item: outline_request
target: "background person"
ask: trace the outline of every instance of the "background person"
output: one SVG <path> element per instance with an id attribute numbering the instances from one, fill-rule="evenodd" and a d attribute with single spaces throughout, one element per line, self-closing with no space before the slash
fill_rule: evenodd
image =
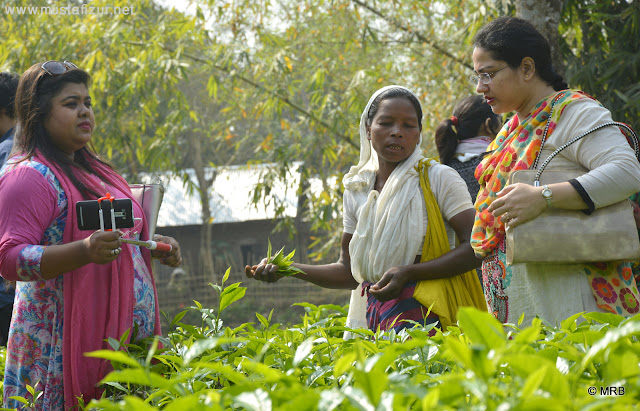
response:
<path id="1" fill-rule="evenodd" d="M 552 67 L 549 43 L 530 23 L 518 18 L 504 17 L 490 22 L 476 34 L 472 58 L 476 75 L 472 79 L 478 93 L 482 94 L 495 113 L 517 112 L 505 125 L 489 148 L 492 152 L 480 164 L 476 170 L 480 191 L 476 203 L 477 212 L 471 242 L 477 256 L 484 258 L 482 266 L 484 289 L 487 300 L 496 317 L 504 322 L 516 322 L 523 312 L 527 323 L 537 315 L 554 325 L 580 311 L 607 311 L 622 315 L 630 315 L 639 312 L 638 289 L 630 261 L 606 262 L 590 264 L 522 264 L 506 265 L 505 246 L 505 223 L 514 227 L 535 218 L 548 207 L 589 211 L 621 201 L 640 190 L 640 165 L 623 134 L 616 127 L 607 127 L 568 147 L 550 162 L 547 169 L 586 171 L 584 175 L 566 182 L 548 185 L 552 195 L 542 196 L 543 188 L 525 184 L 507 185 L 509 175 L 516 170 L 530 168 L 540 148 L 545 125 L 549 122 L 547 139 L 540 154 L 540 164 L 556 149 L 573 138 L 595 126 L 612 120 L 609 111 L 588 95 L 574 90 L 567 90 L 567 85 Z M 553 116 L 549 118 L 551 107 L 555 100 Z"/>
<path id="2" fill-rule="evenodd" d="M 16 120 L 14 110 L 14 100 L 19 80 L 19 76 L 9 73 L 0 73 L 0 170 L 9 156 L 13 146 L 13 137 Z M 7 281 L 0 281 L 0 345 L 6 346 L 13 307 L 15 292 L 14 287 Z"/>
<path id="3" fill-rule="evenodd" d="M 411 320 L 424 325 L 440 322 L 443 327 L 456 321 L 455 315 L 459 305 L 472 305 L 487 309 L 473 268 L 479 264 L 468 243 L 474 212 L 465 184 L 455 171 L 434 161 L 425 161 L 420 152 L 422 109 L 416 96 L 403 86 L 387 86 L 373 94 L 360 119 L 360 160 L 344 177 L 343 231 L 340 258 L 335 264 L 316 265 L 293 264 L 305 272 L 295 277 L 328 288 L 354 289 L 361 284 L 362 288 L 352 293 L 347 325 L 352 327 L 399 331 L 412 325 L 401 320 Z M 247 277 L 269 282 L 278 281 L 277 267 L 263 260 L 259 265 L 245 267 Z M 443 252 L 432 255 L 438 241 L 442 244 Z M 442 279 L 451 279 L 445 293 Z M 431 302 L 435 304 L 431 314 L 426 315 Z M 431 185 L 425 190 L 421 178 Z M 461 245 L 454 246 L 456 235 Z M 454 294 L 461 296 L 457 300 L 449 297 Z"/>
<path id="4" fill-rule="evenodd" d="M 44 393 L 37 402 L 37 409 L 52 410 L 70 409 L 76 405 L 78 396 L 83 396 L 86 403 L 103 392 L 95 385 L 111 370 L 108 361 L 85 357 L 84 353 L 108 347 L 104 340 L 110 337 L 118 339 L 135 324 L 138 328 L 138 339 L 160 334 L 159 310 L 149 251 L 120 241 L 121 231 L 78 231 L 75 204 L 78 200 L 98 199 L 108 192 L 117 198 L 133 198 L 127 183 L 108 165 L 99 159 L 89 147 L 95 123 L 88 87 L 90 76 L 69 62 L 49 61 L 33 65 L 21 76 L 16 97 L 16 109 L 19 126 L 15 138 L 15 152 L 0 173 L 0 272 L 5 279 L 17 282 L 14 312 L 9 335 L 4 382 L 4 407 L 17 408 L 23 404 L 9 397 L 14 396 L 30 397 L 25 385 L 33 386 Z M 181 264 L 179 245 L 171 238 L 161 236 L 158 240 L 172 244 L 173 250 L 168 253 L 156 253 L 163 263 L 173 266 Z M 142 218 L 141 224 L 126 235 L 144 240 L 148 232 L 142 207 L 134 200 L 134 215 Z"/>
<path id="5" fill-rule="evenodd" d="M 2 72 L 0 75 L 0 167 L 5 163 L 11 151 L 13 144 L 13 139 L 14 127 L 16 123 L 14 108 L 14 100 L 19 80 L 19 76 L 10 73 Z"/>
<path id="6" fill-rule="evenodd" d="M 474 203 L 480 188 L 474 174 L 477 166 L 487 153 L 487 148 L 500 130 L 502 123 L 501 116 L 493 112 L 482 96 L 474 95 L 462 99 L 456 103 L 451 117 L 441 122 L 436 129 L 435 136 L 436 146 L 438 151 L 440 162 L 451 167 L 457 171 L 466 183 L 473 203 Z"/>

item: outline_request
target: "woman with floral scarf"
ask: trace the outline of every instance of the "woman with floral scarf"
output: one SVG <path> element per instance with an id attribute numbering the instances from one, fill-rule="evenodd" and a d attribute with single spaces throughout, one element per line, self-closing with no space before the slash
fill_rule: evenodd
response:
<path id="1" fill-rule="evenodd" d="M 573 170 L 587 172 L 578 178 L 548 186 L 548 190 L 524 184 L 507 185 L 510 174 L 516 170 L 529 169 L 537 156 L 543 161 L 556 149 L 573 138 L 597 125 L 612 121 L 610 112 L 586 93 L 567 89 L 567 85 L 552 68 L 549 43 L 531 24 L 521 19 L 506 17 L 494 20 L 481 29 L 475 36 L 473 58 L 475 75 L 471 77 L 477 92 L 482 94 L 495 113 L 516 113 L 505 125 L 489 148 L 494 151 L 480 163 L 475 173 L 481 187 L 475 206 L 477 210 L 471 242 L 477 256 L 483 258 L 483 286 L 489 307 L 500 321 L 515 323 L 523 313 L 528 323 L 535 315 L 555 324 L 576 313 L 586 311 L 604 311 L 622 315 L 631 315 L 638 312 L 640 298 L 633 272 L 634 263 L 629 261 L 604 262 L 589 264 L 506 264 L 505 249 L 505 226 L 514 227 L 535 218 L 548 207 L 589 211 L 618 202 L 640 191 L 640 165 L 624 136 L 617 128 L 607 127 L 568 147 L 550 163 L 547 169 Z M 541 152 L 541 142 L 547 126 L 546 140 Z"/>

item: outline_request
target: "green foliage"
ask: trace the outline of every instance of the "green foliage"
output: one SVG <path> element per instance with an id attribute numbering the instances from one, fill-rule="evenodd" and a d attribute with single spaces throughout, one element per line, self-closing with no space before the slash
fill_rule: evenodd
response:
<path id="1" fill-rule="evenodd" d="M 295 410 L 388 410 L 392 409 L 441 410 L 513 409 L 522 410 L 633 410 L 640 400 L 640 315 L 630 318 L 600 313 L 580 313 L 566 320 L 558 327 L 551 327 L 536 319 L 529 326 L 501 325 L 491 314 L 465 307 L 459 311 L 459 325 L 429 337 L 429 329 L 418 327 L 397 333 L 355 330 L 359 338 L 344 341 L 346 306 L 301 304 L 306 310 L 299 324 L 286 328 L 257 313 L 257 323 L 246 323 L 236 328 L 222 327 L 219 314 L 196 303 L 191 309 L 200 312 L 204 322 L 197 327 L 180 323 L 181 315 L 176 316 L 168 338 L 147 339 L 136 344 L 124 344 L 115 340 L 109 341 L 114 351 L 102 350 L 87 355 L 110 360 L 115 369 L 102 382 L 107 388 L 106 396 L 85 405 L 88 410 L 200 409 Z M 226 301 L 235 301 L 239 284 L 223 285 L 213 287 L 223 295 L 234 295 Z M 607 387 L 624 387 L 624 395 L 601 395 Z M 589 388 L 595 386 L 596 394 L 590 395 Z"/>
<path id="2" fill-rule="evenodd" d="M 566 77 L 570 86 L 581 88 L 598 99 L 606 107 L 610 109 L 615 120 L 629 123 L 636 128 L 640 127 L 638 120 L 640 116 L 640 2 L 620 0 L 613 1 L 581 0 L 571 0 L 565 3 L 560 31 L 562 35 L 562 49 L 567 65 Z"/>

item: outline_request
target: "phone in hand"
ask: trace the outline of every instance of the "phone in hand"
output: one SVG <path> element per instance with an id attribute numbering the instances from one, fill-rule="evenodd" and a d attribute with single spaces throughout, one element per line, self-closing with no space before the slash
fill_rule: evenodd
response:
<path id="1" fill-rule="evenodd" d="M 101 228 L 100 223 L 100 214 L 99 210 L 102 209 L 104 228 L 106 230 L 112 229 L 111 209 L 113 208 L 116 229 L 123 228 L 130 228 L 134 227 L 133 207 L 131 199 L 114 199 L 113 201 L 105 200 L 100 201 L 96 200 L 78 201 L 76 204 L 77 222 L 79 230 L 98 230 Z"/>

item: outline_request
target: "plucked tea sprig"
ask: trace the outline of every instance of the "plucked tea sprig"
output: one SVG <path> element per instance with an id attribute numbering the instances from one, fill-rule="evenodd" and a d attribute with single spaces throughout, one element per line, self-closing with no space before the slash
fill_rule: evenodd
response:
<path id="1" fill-rule="evenodd" d="M 295 250 L 285 256 L 284 253 L 284 246 L 272 257 L 271 255 L 272 251 L 272 246 L 269 239 L 268 241 L 267 263 L 276 265 L 278 268 L 277 274 L 284 276 L 290 276 L 298 274 L 304 274 L 304 271 L 292 266 L 293 261 L 292 259 L 295 253 Z"/>

